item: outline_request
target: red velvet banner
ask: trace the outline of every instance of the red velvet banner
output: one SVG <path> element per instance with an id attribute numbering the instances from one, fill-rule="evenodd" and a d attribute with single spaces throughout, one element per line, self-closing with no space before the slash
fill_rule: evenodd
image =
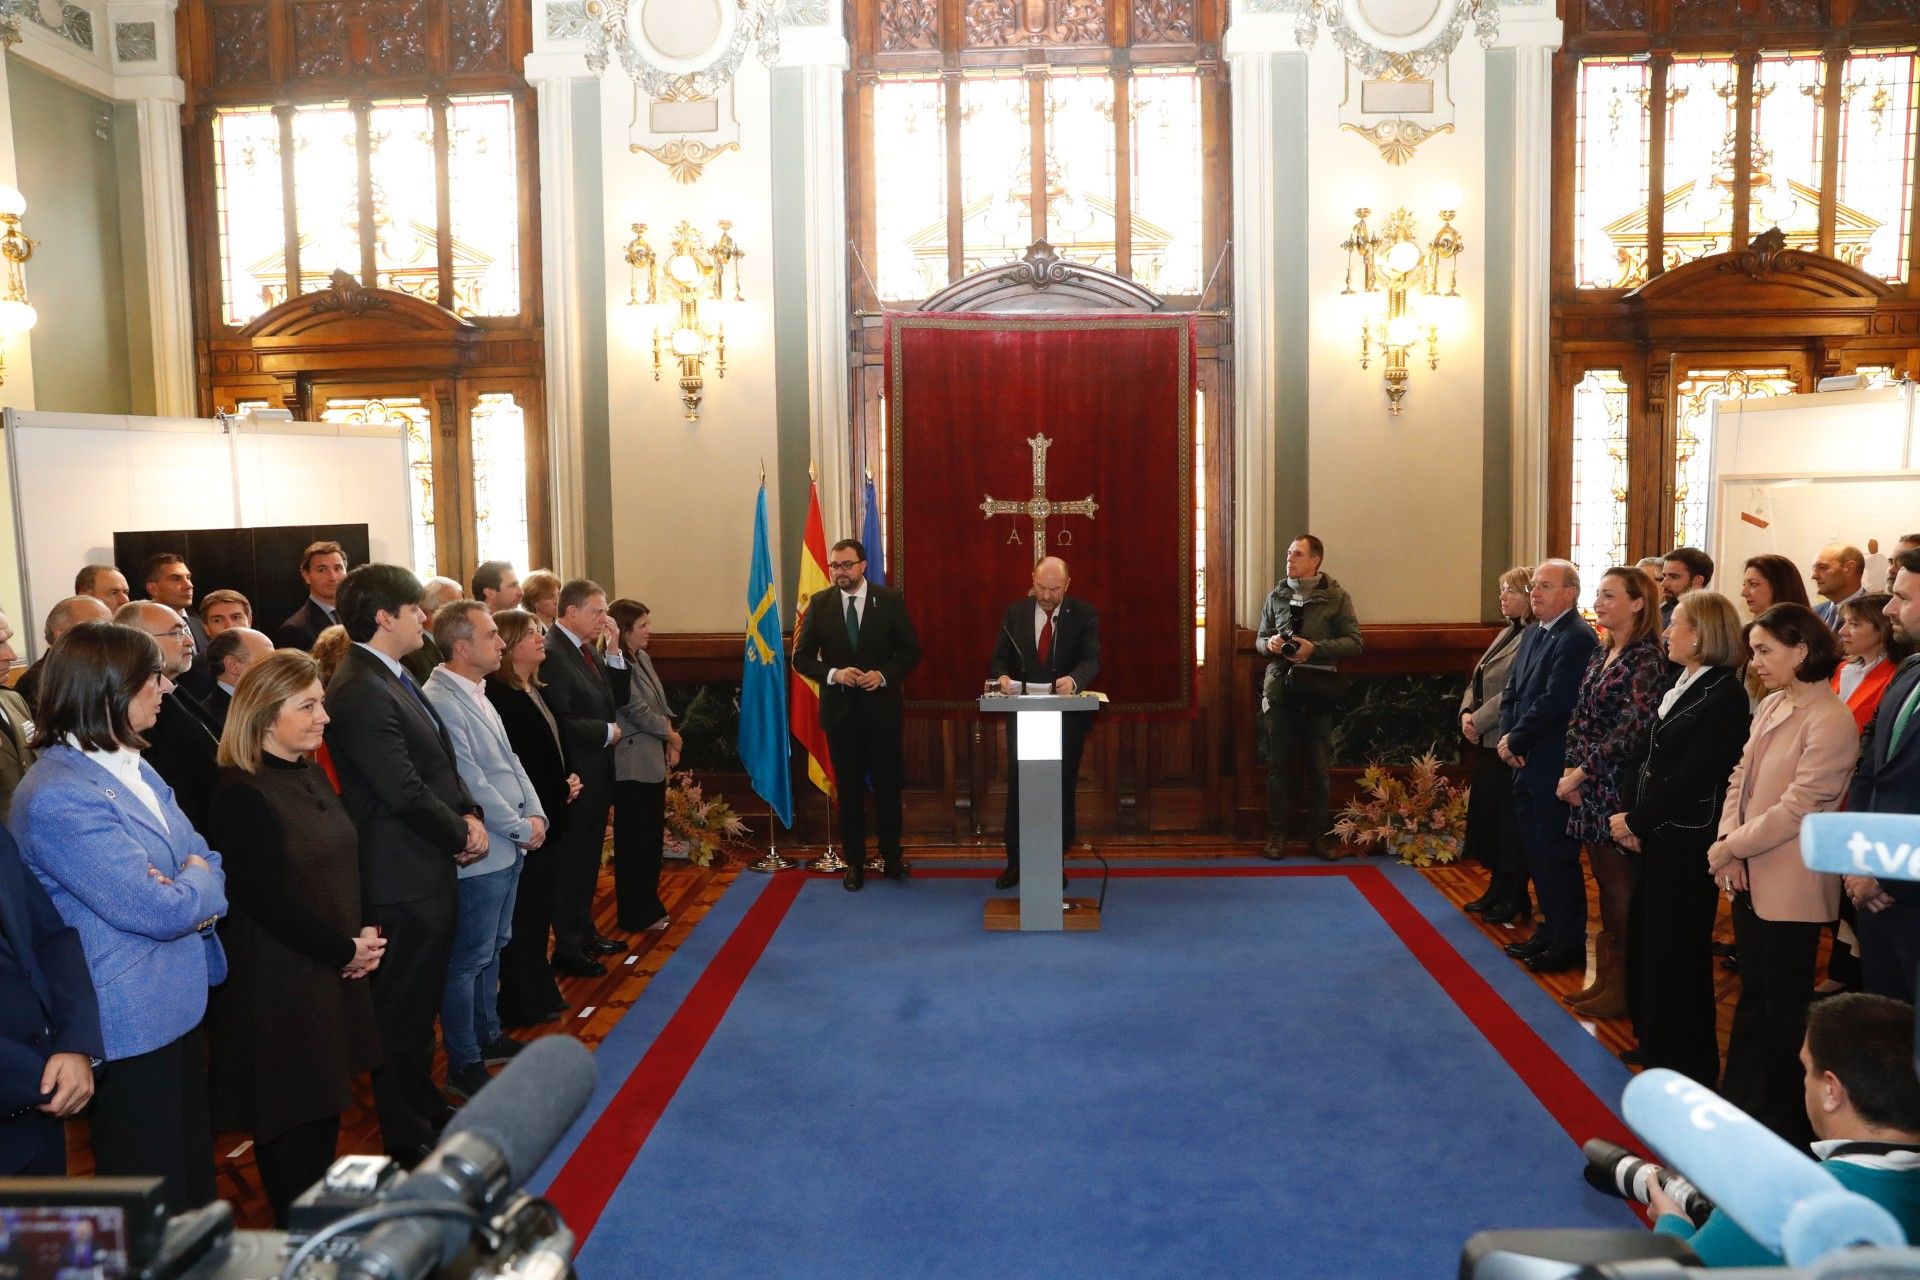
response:
<path id="1" fill-rule="evenodd" d="M 1053 553 L 1068 562 L 1072 594 L 1089 602 L 1102 616 L 1102 689 L 1115 713 L 1170 717 L 1191 713 L 1194 695 L 1193 395 L 1196 371 L 1193 321 L 1189 315 L 1050 316 L 902 313 L 887 317 L 890 520 L 889 584 L 903 589 L 926 657 L 907 682 L 908 707 L 924 711 L 972 710 L 980 693 L 1005 605 L 1027 592 L 1037 557 Z"/>

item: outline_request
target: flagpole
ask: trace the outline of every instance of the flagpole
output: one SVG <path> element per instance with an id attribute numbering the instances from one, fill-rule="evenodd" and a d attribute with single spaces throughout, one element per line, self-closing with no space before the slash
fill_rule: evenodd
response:
<path id="1" fill-rule="evenodd" d="M 826 805 L 827 831 L 825 852 L 811 862 L 811 870 L 825 874 L 843 873 L 849 868 L 843 857 L 835 851 L 832 839 L 833 821 L 833 797 L 823 792 L 823 799 Z"/>
<path id="2" fill-rule="evenodd" d="M 792 869 L 797 865 L 793 860 L 785 858 L 778 853 L 775 843 L 775 833 L 778 821 L 778 817 L 769 804 L 768 846 L 766 853 L 755 862 L 748 864 L 747 870 L 769 874 Z"/>

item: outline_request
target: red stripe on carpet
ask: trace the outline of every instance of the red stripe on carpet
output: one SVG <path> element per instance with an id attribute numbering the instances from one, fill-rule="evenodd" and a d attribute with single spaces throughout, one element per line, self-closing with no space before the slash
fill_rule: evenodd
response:
<path id="1" fill-rule="evenodd" d="M 1577 1145 L 1597 1136 L 1636 1150 L 1639 1142 L 1571 1067 L 1565 1063 L 1377 867 L 1354 868 L 1353 884 L 1365 898 Z"/>
<path id="2" fill-rule="evenodd" d="M 568 1160 L 546 1193 L 575 1233 L 577 1241 L 584 1242 L 610 1198 L 766 948 L 807 879 L 804 874 L 777 874 L 745 914 L 686 996 L 681 1005 Z"/>
<path id="3" fill-rule="evenodd" d="M 580 1243 L 586 1240 L 617 1186 L 706 1045 L 804 886 L 829 877 L 797 872 L 776 875 L 740 921 L 636 1067 L 564 1165 L 547 1192 Z M 1346 876 L 1576 1144 L 1598 1136 L 1638 1151 L 1638 1141 L 1581 1079 L 1376 867 L 1362 865 L 1311 867 L 1114 868 L 1115 878 Z M 984 878 L 997 874 L 994 868 L 939 868 L 914 871 L 916 878 Z"/>

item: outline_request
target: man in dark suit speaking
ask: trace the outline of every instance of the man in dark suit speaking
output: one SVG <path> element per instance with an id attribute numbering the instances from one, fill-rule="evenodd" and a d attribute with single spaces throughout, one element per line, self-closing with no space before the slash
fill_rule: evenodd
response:
<path id="1" fill-rule="evenodd" d="M 1099 672 L 1098 616 L 1091 606 L 1066 594 L 1071 580 L 1064 560 L 1048 556 L 1034 567 L 1030 594 L 1009 606 L 1000 625 L 989 670 L 1003 693 L 1018 693 L 1023 685 L 1044 685 L 1056 694 L 1071 695 L 1083 691 Z M 1076 779 L 1091 715 L 1071 714 L 1063 717 L 1062 735 L 1061 798 L 1063 853 L 1072 847 L 1076 832 Z M 1016 717 L 1008 715 L 1008 773 L 1005 833 L 1008 865 L 996 881 L 997 888 L 1012 888 L 1019 883 L 1019 802 Z"/>
<path id="2" fill-rule="evenodd" d="M 462 781 L 448 734 L 400 660 L 419 647 L 425 623 L 419 581 L 409 570 L 393 565 L 366 564 L 348 575 L 339 592 L 339 613 L 352 643 L 327 689 L 326 743 L 339 776 L 343 802 L 358 831 L 365 920 L 383 931 L 388 947 L 371 989 L 384 1063 L 371 1079 L 386 1151 L 409 1169 L 430 1151 L 447 1108 L 431 1077 L 435 1020 L 441 1005 L 456 920 L 456 867 L 484 855 L 489 841 L 479 811 Z"/>
<path id="3" fill-rule="evenodd" d="M 793 668 L 821 686 L 820 719 L 839 786 L 842 838 L 849 867 L 843 884 L 850 892 L 864 888 L 867 827 L 861 780 L 871 779 L 878 839 L 887 879 L 904 879 L 909 875 L 900 850 L 901 819 L 903 680 L 922 655 L 901 592 L 867 583 L 864 544 L 848 538 L 833 545 L 826 565 L 834 587 L 813 595 L 794 641 Z"/>

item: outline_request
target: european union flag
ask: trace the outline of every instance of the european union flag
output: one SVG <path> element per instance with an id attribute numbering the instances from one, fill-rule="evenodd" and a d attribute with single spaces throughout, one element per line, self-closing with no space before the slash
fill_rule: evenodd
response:
<path id="1" fill-rule="evenodd" d="M 774 584 L 768 536 L 766 491 L 763 479 L 757 499 L 751 569 L 748 587 L 738 753 L 748 772 L 754 791 L 768 802 L 784 826 L 791 827 L 793 806 L 790 772 L 786 666 L 781 631 L 781 616 Z"/>
<path id="2" fill-rule="evenodd" d="M 886 586 L 885 553 L 875 483 L 869 474 L 865 479 L 864 500 L 865 511 L 861 539 L 866 549 L 868 562 L 865 578 L 876 586 Z"/>

